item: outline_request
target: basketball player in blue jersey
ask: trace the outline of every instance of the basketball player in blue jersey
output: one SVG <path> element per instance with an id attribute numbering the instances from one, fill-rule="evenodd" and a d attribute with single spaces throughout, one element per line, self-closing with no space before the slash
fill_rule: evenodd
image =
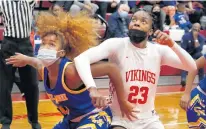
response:
<path id="1" fill-rule="evenodd" d="M 203 78 L 199 83 L 197 87 L 196 87 L 192 90 L 193 81 L 194 81 L 196 74 L 197 76 L 197 71 L 195 72 L 189 72 L 186 83 L 186 88 L 184 93 L 182 97 L 180 102 L 180 106 L 187 111 L 187 117 L 189 128 L 194 129 L 206 129 L 206 77 Z M 197 60 L 196 61 L 197 69 L 204 68 L 204 67 L 206 63 L 206 54 Z"/>
<path id="2" fill-rule="evenodd" d="M 44 86 L 47 93 L 52 102 L 56 105 L 58 109 L 64 116 L 63 120 L 53 128 L 56 129 L 107 129 L 110 127 L 112 116 L 110 109 L 107 107 L 106 98 L 99 96 L 95 88 L 90 88 L 88 91 L 85 86 L 80 79 L 74 65 L 71 60 L 76 56 L 87 49 L 91 46 L 95 45 L 96 41 L 95 39 L 96 37 L 94 30 L 94 26 L 91 19 L 85 15 L 80 15 L 75 18 L 71 18 L 68 14 L 62 13 L 58 18 L 47 13 L 40 15 L 37 21 L 38 33 L 41 35 L 42 43 L 39 50 L 37 58 L 29 57 L 18 53 L 6 60 L 7 64 L 11 64 L 14 66 L 19 67 L 27 65 L 30 65 L 34 67 L 38 70 L 44 81 Z M 108 75 L 115 86 L 116 92 L 118 92 L 119 103 L 120 103 L 122 110 L 128 117 L 132 117 L 134 112 L 132 107 L 127 101 L 124 96 L 124 91 L 123 84 L 119 70 L 114 64 L 108 63 L 98 63 L 91 66 L 93 77 Z M 90 95 L 91 96 L 97 99 L 91 99 Z"/>

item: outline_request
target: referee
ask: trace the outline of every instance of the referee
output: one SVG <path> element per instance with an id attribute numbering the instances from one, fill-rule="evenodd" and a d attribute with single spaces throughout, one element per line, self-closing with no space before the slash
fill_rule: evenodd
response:
<path id="1" fill-rule="evenodd" d="M 35 4 L 35 0 L 0 0 L 0 10 L 3 14 L 4 32 L 4 39 L 3 39 L 0 51 L 0 124 L 2 124 L 2 129 L 9 129 L 12 122 L 12 106 L 11 93 L 14 81 L 14 74 L 17 68 L 5 64 L 5 59 L 13 55 L 17 52 L 30 56 L 33 56 L 33 50 L 32 46 L 30 42 L 30 37 L 32 18 L 33 9 Z M 28 120 L 32 127 L 32 129 L 42 129 L 38 121 L 38 108 L 39 92 L 38 85 L 37 74 L 35 69 L 29 66 L 18 68 L 21 82 L 25 94 L 26 104 L 27 108 Z"/>

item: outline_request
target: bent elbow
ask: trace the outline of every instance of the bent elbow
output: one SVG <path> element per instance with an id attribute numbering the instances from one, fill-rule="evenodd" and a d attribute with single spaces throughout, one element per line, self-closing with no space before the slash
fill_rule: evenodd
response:
<path id="1" fill-rule="evenodd" d="M 120 72 L 119 68 L 118 67 L 115 63 L 110 63 L 110 62 L 107 64 L 108 72 L 109 75 L 115 73 Z"/>
<path id="2" fill-rule="evenodd" d="M 108 65 L 109 69 L 117 69 L 118 68 L 116 64 L 115 63 L 107 62 L 107 67 Z"/>
<path id="3" fill-rule="evenodd" d="M 194 60 L 193 63 L 190 64 L 188 68 L 188 71 L 191 72 L 196 72 L 197 70 L 197 66 Z"/>

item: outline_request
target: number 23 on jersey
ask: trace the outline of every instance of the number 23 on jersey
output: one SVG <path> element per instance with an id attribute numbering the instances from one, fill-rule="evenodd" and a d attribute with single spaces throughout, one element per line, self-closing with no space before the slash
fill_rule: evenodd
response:
<path id="1" fill-rule="evenodd" d="M 128 97 L 128 101 L 134 104 L 145 104 L 147 102 L 149 89 L 148 87 L 141 87 L 135 86 L 131 86 L 130 88 L 130 92 Z M 136 98 L 139 94 L 141 97 L 142 98 Z"/>

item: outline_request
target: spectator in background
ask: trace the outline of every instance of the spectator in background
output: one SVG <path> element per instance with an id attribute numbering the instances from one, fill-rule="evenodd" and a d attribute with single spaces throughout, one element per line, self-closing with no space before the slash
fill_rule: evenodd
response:
<path id="1" fill-rule="evenodd" d="M 108 20 L 108 24 L 109 28 L 108 35 L 107 37 L 109 38 L 118 37 L 127 37 L 128 35 L 128 30 L 129 20 L 130 22 L 128 13 L 129 11 L 129 6 L 125 4 L 121 4 L 116 12 L 115 12 L 110 16 Z"/>
<path id="2" fill-rule="evenodd" d="M 189 2 L 188 3 L 188 8 L 186 10 L 189 16 L 190 21 L 192 24 L 196 23 L 200 23 L 200 19 L 203 14 L 203 10 L 204 8 L 202 2 L 204 1 L 192 1 L 194 2 L 191 1 Z"/>
<path id="3" fill-rule="evenodd" d="M 113 13 L 116 12 L 120 4 L 120 0 L 109 0 L 111 3 L 109 7 L 108 5 L 108 11 L 109 13 Z"/>
<path id="4" fill-rule="evenodd" d="M 201 28 L 204 30 L 206 30 L 206 13 L 205 15 L 201 17 L 200 21 L 201 25 Z"/>
<path id="5" fill-rule="evenodd" d="M 203 6 L 203 15 L 200 20 L 201 26 L 202 29 L 205 30 L 206 30 L 206 1 L 201 1 L 201 2 Z"/>
<path id="6" fill-rule="evenodd" d="M 201 1 L 201 2 L 203 6 L 203 15 L 206 15 L 206 1 Z"/>
<path id="7" fill-rule="evenodd" d="M 149 12 L 152 12 L 153 16 L 153 19 L 154 17 L 157 21 L 153 22 L 156 23 L 157 23 L 158 20 L 159 24 L 158 22 L 159 25 L 155 27 L 159 27 L 160 30 L 163 30 L 163 26 L 165 22 L 166 15 L 164 11 L 161 9 L 159 5 L 158 5 L 160 1 L 154 1 L 146 0 L 144 1 L 140 1 L 136 7 L 137 8 L 133 8 L 132 11 L 133 13 L 133 11 L 136 12 L 139 8 L 143 8 L 145 10 Z M 154 12 L 156 13 L 153 13 Z"/>
<path id="8" fill-rule="evenodd" d="M 167 1 L 163 0 L 160 2 L 160 6 L 162 9 L 166 14 L 167 16 L 168 14 L 170 21 L 170 25 L 169 23 L 170 27 L 174 25 L 175 25 L 174 14 L 175 16 L 176 8 L 176 1 L 175 0 Z"/>
<path id="9" fill-rule="evenodd" d="M 56 1 L 55 4 L 60 6 L 60 8 L 61 6 L 63 10 L 67 12 L 69 12 L 69 11 L 71 7 L 74 2 L 74 0 L 70 0 L 68 1 Z"/>
<path id="10" fill-rule="evenodd" d="M 192 25 L 190 21 L 189 22 L 189 18 L 186 12 L 185 13 L 186 6 L 185 8 L 185 3 L 179 3 L 177 6 L 177 11 L 175 15 L 174 14 L 175 23 L 182 29 L 186 31 L 184 32 L 189 32 L 189 31 L 192 27 Z"/>
<path id="11" fill-rule="evenodd" d="M 107 8 L 109 3 L 108 1 L 104 0 L 96 0 L 96 2 L 95 2 L 98 6 L 99 8 L 96 13 L 100 15 L 102 18 L 106 19 Z"/>
<path id="12" fill-rule="evenodd" d="M 152 10 L 153 22 L 154 20 L 153 25 L 153 31 L 155 31 L 159 29 L 159 30 L 163 31 L 163 24 L 164 24 L 162 20 L 160 19 L 162 18 L 161 15 L 161 10 L 159 5 L 158 4 L 154 4 L 156 5 L 153 5 Z"/>
<path id="13" fill-rule="evenodd" d="M 139 0 L 124 0 L 123 3 L 123 4 L 127 4 L 130 8 L 131 11 L 133 11 L 131 10 L 137 6 L 138 3 L 139 5 Z"/>
<path id="14" fill-rule="evenodd" d="M 33 13 L 33 17 L 32 21 L 31 30 L 34 31 L 35 34 L 37 32 L 36 19 L 38 17 L 39 13 Z"/>
<path id="15" fill-rule="evenodd" d="M 70 14 L 73 16 L 77 15 L 77 13 L 78 15 L 80 11 L 86 11 L 89 15 L 93 16 L 99 8 L 98 5 L 97 5 L 93 3 L 92 4 L 90 0 L 81 0 L 83 1 L 79 0 L 74 0 L 74 1 L 70 9 Z"/>
<path id="16" fill-rule="evenodd" d="M 200 28 L 200 24 L 198 23 L 194 23 L 192 27 L 192 31 L 185 34 L 182 38 L 181 47 L 185 50 L 195 59 L 197 59 L 202 56 L 202 53 L 201 52 L 203 48 L 203 46 L 205 42 L 205 38 L 200 34 L 199 35 Z M 185 82 L 187 74 L 187 72 L 186 71 L 182 71 L 181 76 L 181 85 L 184 86 L 185 86 Z M 199 81 L 203 79 L 204 75 L 204 69 L 199 69 L 198 76 L 199 74 Z"/>
<path id="17" fill-rule="evenodd" d="M 157 1 L 143 0 L 137 0 L 136 5 L 136 7 L 132 9 L 132 12 L 135 12 L 139 10 L 139 8 L 143 8 L 148 11 L 151 11 L 151 9 L 154 4 L 158 4 L 158 2 Z"/>
<path id="18" fill-rule="evenodd" d="M 55 4 L 51 6 L 50 10 L 53 15 L 58 16 L 59 12 L 63 11 L 64 10 L 62 6 L 58 4 L 55 3 Z"/>

